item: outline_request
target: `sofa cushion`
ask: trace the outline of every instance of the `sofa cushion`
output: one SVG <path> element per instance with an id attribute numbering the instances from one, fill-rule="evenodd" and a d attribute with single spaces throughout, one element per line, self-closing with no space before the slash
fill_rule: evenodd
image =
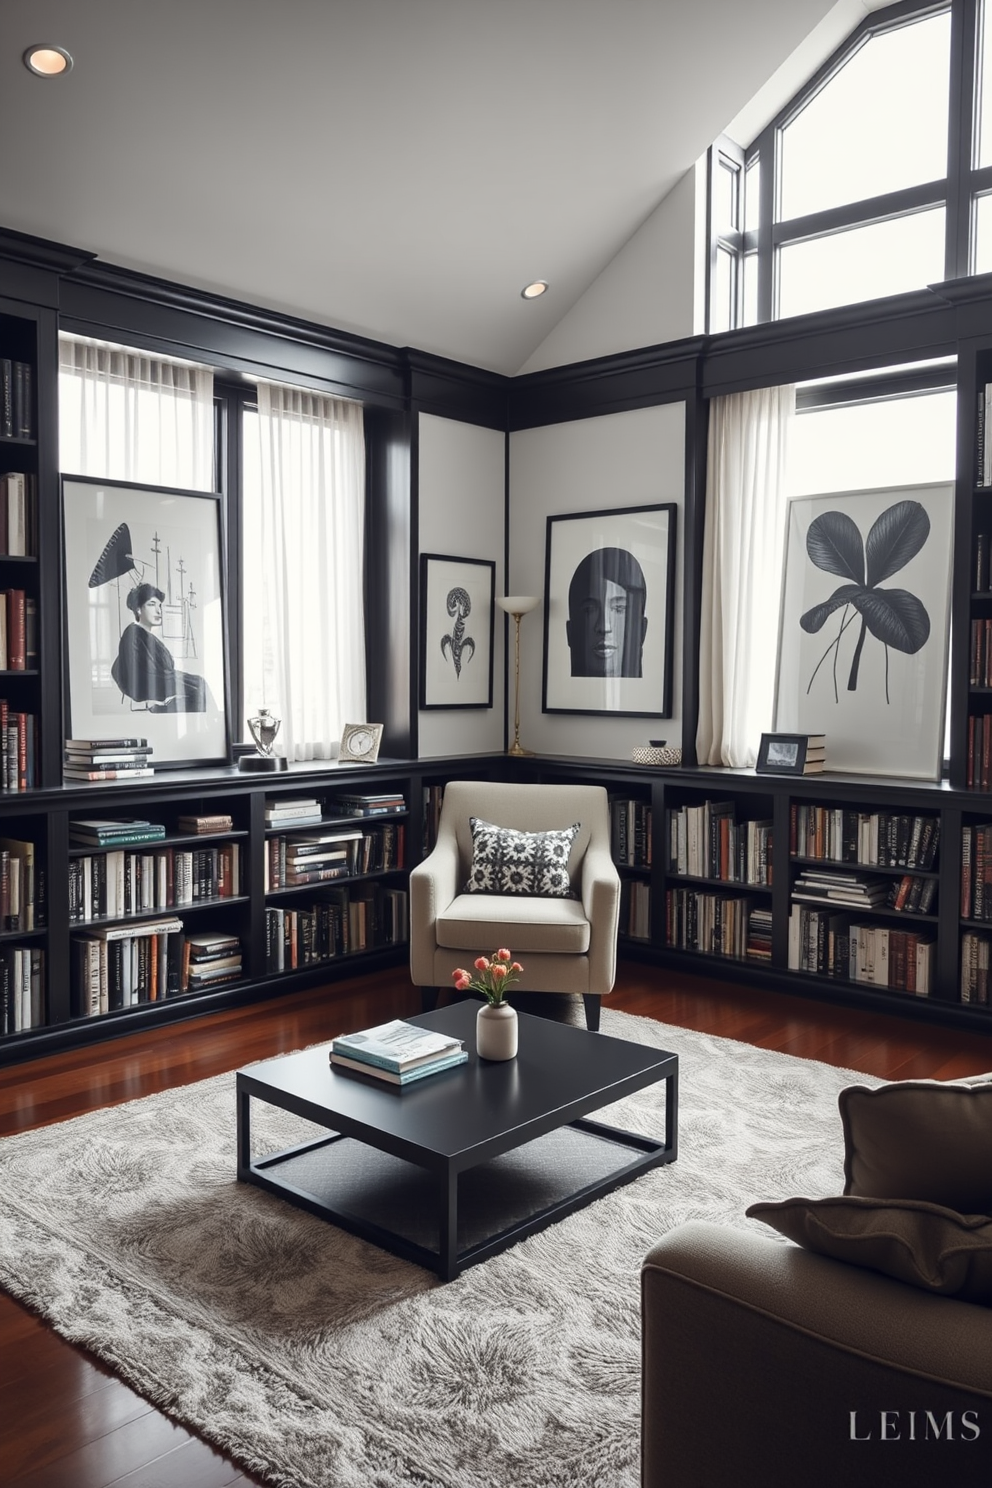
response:
<path id="1" fill-rule="evenodd" d="M 992 1084 L 985 1079 L 978 1082 L 903 1081 L 886 1084 L 874 1089 L 855 1085 L 840 1092 L 839 1105 L 845 1140 L 845 1195 L 924 1200 L 966 1214 L 992 1214 Z"/>
<path id="2" fill-rule="evenodd" d="M 437 918 L 435 928 L 438 947 L 461 951 L 477 951 L 492 944 L 494 938 L 513 948 L 514 955 L 535 952 L 581 955 L 588 954 L 591 928 L 580 903 L 574 900 L 530 898 L 519 896 L 491 896 L 461 895 Z"/>
<path id="3" fill-rule="evenodd" d="M 563 830 L 528 832 L 498 826 L 473 816 L 470 820 L 473 842 L 473 855 L 464 893 L 567 898 L 574 897 L 568 866 L 571 848 L 580 830 L 579 822 Z"/>
<path id="4" fill-rule="evenodd" d="M 849 1196 L 814 1200 L 798 1197 L 777 1203 L 756 1203 L 746 1210 L 748 1217 L 758 1219 L 804 1248 L 853 1265 L 875 1270 L 921 1289 L 986 1305 L 992 1305 L 992 1217 L 980 1214 L 962 1214 L 936 1204 L 904 1199 L 877 1200 L 863 1197 Z"/>

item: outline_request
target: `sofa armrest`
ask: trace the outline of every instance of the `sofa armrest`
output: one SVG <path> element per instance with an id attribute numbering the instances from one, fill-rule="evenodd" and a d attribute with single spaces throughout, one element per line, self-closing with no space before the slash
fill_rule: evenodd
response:
<path id="1" fill-rule="evenodd" d="M 415 986 L 431 986 L 435 984 L 436 923 L 438 916 L 448 908 L 457 894 L 459 862 L 456 842 L 453 833 L 440 838 L 431 853 L 411 871 L 409 878 L 410 946 L 411 977 Z"/>
<path id="2" fill-rule="evenodd" d="M 584 913 L 590 925 L 589 966 L 589 993 L 602 996 L 611 992 L 615 980 L 620 891 L 620 878 L 607 845 L 591 841 L 582 861 L 580 894 Z"/>
<path id="3" fill-rule="evenodd" d="M 713 1488 L 718 1482 L 761 1483 L 766 1488 L 834 1488 L 893 1481 L 919 1488 L 932 1483 L 937 1464 L 959 1484 L 977 1485 L 988 1475 L 985 1459 L 992 1434 L 992 1314 L 989 1309 L 932 1294 L 761 1235 L 693 1221 L 668 1234 L 646 1257 L 642 1271 L 643 1433 L 643 1487 Z M 758 1475 L 750 1479 L 738 1469 L 752 1463 Z"/>

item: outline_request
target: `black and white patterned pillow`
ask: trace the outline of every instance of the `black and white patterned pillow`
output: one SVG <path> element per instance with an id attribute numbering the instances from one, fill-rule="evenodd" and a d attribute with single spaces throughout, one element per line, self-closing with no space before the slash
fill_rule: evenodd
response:
<path id="1" fill-rule="evenodd" d="M 464 892 L 473 893 L 575 898 L 568 872 L 569 853 L 582 824 L 576 823 L 566 829 L 531 833 L 500 827 L 475 817 L 469 817 L 473 840 L 473 859 Z"/>

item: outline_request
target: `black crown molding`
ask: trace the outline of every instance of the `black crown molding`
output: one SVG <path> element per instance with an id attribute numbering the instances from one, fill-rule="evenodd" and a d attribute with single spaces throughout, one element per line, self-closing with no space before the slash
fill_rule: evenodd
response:
<path id="1" fill-rule="evenodd" d="M 704 337 L 693 337 L 582 361 L 515 377 L 510 382 L 509 430 L 515 430 L 585 418 L 687 398 L 695 392 L 699 377 L 699 363 L 706 342 Z"/>
<path id="2" fill-rule="evenodd" d="M 416 410 L 505 431 L 507 424 L 509 390 L 513 380 L 504 375 L 408 347 L 403 352 L 408 378 L 407 385 L 412 407 Z"/>

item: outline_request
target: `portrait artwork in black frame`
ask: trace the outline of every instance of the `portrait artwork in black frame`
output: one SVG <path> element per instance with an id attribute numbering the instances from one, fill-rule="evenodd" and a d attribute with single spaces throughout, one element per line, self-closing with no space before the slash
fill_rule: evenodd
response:
<path id="1" fill-rule="evenodd" d="M 426 553 L 420 559 L 421 636 L 420 641 L 420 708 L 425 709 L 483 709 L 492 708 L 495 574 L 495 561 Z"/>
<path id="2" fill-rule="evenodd" d="M 148 739 L 153 767 L 230 763 L 230 708 L 225 576 L 221 502 L 217 494 L 66 475 L 62 481 L 64 559 L 66 732 L 69 737 L 92 739 L 138 736 Z"/>
<path id="3" fill-rule="evenodd" d="M 543 683 L 543 712 L 671 717 L 674 598 L 677 504 L 659 504 L 548 516 L 547 522 Z"/>

